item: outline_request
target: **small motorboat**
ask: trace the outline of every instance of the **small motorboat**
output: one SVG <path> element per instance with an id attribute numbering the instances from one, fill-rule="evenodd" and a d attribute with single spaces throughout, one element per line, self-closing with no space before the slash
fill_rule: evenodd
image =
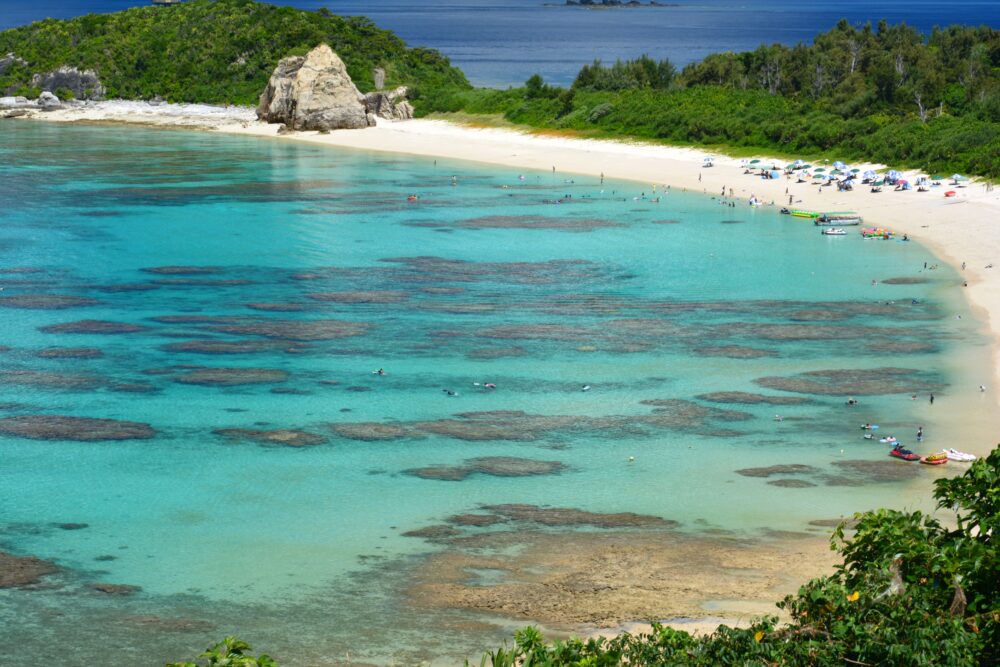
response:
<path id="1" fill-rule="evenodd" d="M 949 448 L 944 452 L 949 460 L 960 462 L 972 462 L 978 459 L 976 455 Z"/>
<path id="2" fill-rule="evenodd" d="M 847 234 L 846 230 L 839 228 L 826 228 L 821 231 L 821 235 L 840 236 L 846 236 Z"/>
<path id="3" fill-rule="evenodd" d="M 890 456 L 909 462 L 920 460 L 920 456 L 908 450 L 897 444 L 889 453 Z"/>
<path id="4" fill-rule="evenodd" d="M 921 463 L 931 465 L 941 465 L 947 463 L 948 459 L 948 456 L 946 452 L 939 452 L 919 458 Z"/>

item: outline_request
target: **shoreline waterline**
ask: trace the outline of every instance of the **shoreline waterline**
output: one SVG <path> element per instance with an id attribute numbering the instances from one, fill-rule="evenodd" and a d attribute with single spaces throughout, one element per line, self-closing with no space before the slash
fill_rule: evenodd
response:
<path id="1" fill-rule="evenodd" d="M 862 187 L 852 192 L 820 191 L 813 186 L 784 179 L 766 180 L 739 172 L 742 161 L 707 149 L 618 140 L 562 137 L 503 128 L 478 128 L 440 120 L 379 121 L 378 127 L 325 133 L 313 132 L 278 133 L 279 125 L 255 122 L 250 107 L 217 108 L 200 105 L 148 104 L 116 101 L 93 103 L 57 111 L 30 114 L 26 119 L 59 122 L 105 123 L 207 131 L 337 147 L 463 161 L 568 174 L 630 181 L 655 187 L 680 187 L 685 191 L 713 196 L 716 190 L 732 188 L 740 205 L 752 195 L 779 208 L 786 205 L 789 193 L 794 197 L 793 207 L 817 210 L 836 210 L 848 207 L 863 216 L 869 224 L 887 225 L 919 241 L 963 276 L 967 276 L 966 299 L 993 338 L 993 381 L 1000 388 L 1000 256 L 992 273 L 991 240 L 1000 244 L 1000 232 L 990 225 L 990 216 L 1000 216 L 1000 192 L 984 193 L 982 184 L 974 181 L 963 187 L 956 198 L 945 200 L 940 196 L 951 187 L 928 193 L 884 191 L 873 201 Z M 961 229 L 956 219 L 964 213 L 972 229 Z M 882 164 L 860 161 L 859 168 L 884 168 Z M 712 156 L 715 166 L 706 170 L 702 163 L 705 157 Z M 902 174 L 911 180 L 922 171 L 909 169 Z M 761 155 L 762 163 L 786 161 Z M 1000 394 L 994 393 L 996 405 L 1000 406 Z"/>
<path id="2" fill-rule="evenodd" d="M 940 291 L 944 294 L 949 294 L 957 298 L 958 294 L 955 290 L 949 286 L 943 284 L 938 287 L 936 291 Z M 698 167 L 701 165 L 694 161 L 693 171 L 692 175 L 696 178 L 697 176 L 697 172 L 702 172 L 706 173 L 712 170 L 702 170 Z M 734 173 L 736 172 L 731 172 L 725 171 L 720 167 L 718 166 L 714 168 L 718 170 L 721 177 L 723 174 Z M 316 137 L 318 139 L 324 139 L 334 135 L 324 135 Z M 734 180 L 733 186 L 734 188 L 738 186 L 742 185 L 742 183 Z M 915 235 L 921 242 L 925 241 L 922 235 Z M 610 172 L 610 170 L 604 173 L 609 178 L 613 177 Z M 389 152 L 394 152 L 399 153 L 400 151 L 393 150 L 391 148 L 385 149 Z M 564 177 L 562 172 L 560 171 L 558 175 L 560 180 Z M 367 149 L 364 147 L 349 147 L 352 148 L 360 148 L 362 151 Z M 630 179 L 641 183 L 644 182 L 640 179 Z M 875 295 L 879 295 L 881 292 L 880 288 L 879 290 L 874 292 Z M 954 409 L 957 411 L 961 409 L 961 406 L 956 406 Z M 750 181 L 750 176 L 745 177 L 748 184 Z M 758 193 L 755 189 L 755 193 L 759 194 L 763 194 L 764 191 L 762 190 Z M 954 408 L 949 405 L 947 409 L 950 411 Z M 790 222 L 787 224 L 802 224 L 801 222 L 797 223 Z M 705 183 L 707 186 L 708 181 L 706 175 L 705 179 Z M 929 244 L 921 244 L 930 247 L 934 247 Z M 888 275 L 884 276 L 877 276 L 880 278 L 888 277 Z M 914 193 L 908 196 L 919 196 Z M 664 182 L 670 182 L 673 186 L 673 182 L 667 180 Z M 463 158 L 451 158 L 454 159 L 465 159 Z M 369 130 L 365 132 L 371 132 L 374 130 Z M 324 143 L 326 142 L 320 141 L 317 143 Z M 489 164 L 496 164 L 494 161 Z M 754 183 L 758 182 L 755 178 Z M 828 193 L 824 192 L 825 197 Z M 854 435 L 857 435 L 857 432 L 855 431 Z M 190 128 L 182 128 L 185 129 L 192 129 Z M 950 275 L 948 280 L 951 280 Z M 482 162 L 479 160 L 472 160 L 477 161 Z M 680 186 L 675 185 L 676 188 Z M 922 487 L 926 485 L 921 484 Z M 235 127 L 230 129 L 236 129 Z M 241 130 L 244 128 L 238 128 Z M 241 131 L 236 133 L 242 133 Z M 298 137 L 292 137 L 293 139 Z M 374 150 L 380 150 L 379 148 Z M 516 151 L 519 153 L 522 151 Z M 419 153 L 413 153 L 415 155 Z M 405 195 L 407 193 L 401 193 Z M 810 225 L 810 231 L 812 228 Z M 697 156 L 695 159 L 698 160 Z M 985 395 L 983 398 L 986 399 Z M 512 157 L 517 157 L 516 155 Z M 985 345 L 982 346 L 985 348 Z M 734 175 L 734 179 L 736 178 Z M 704 189 L 708 189 L 707 187 Z"/>

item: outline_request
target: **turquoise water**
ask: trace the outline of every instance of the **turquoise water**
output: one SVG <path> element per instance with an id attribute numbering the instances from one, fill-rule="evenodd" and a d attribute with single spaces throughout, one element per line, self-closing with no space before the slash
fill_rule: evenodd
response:
<path id="1" fill-rule="evenodd" d="M 918 244 L 821 237 L 813 226 L 766 209 L 731 208 L 705 196 L 588 178 L 181 132 L 9 123 L 0 134 L 0 179 L 5 192 L 0 228 L 0 371 L 0 548 L 53 560 L 65 569 L 47 589 L 0 591 L 4 657 L 10 665 L 63 664 L 52 638 L 74 642 L 82 656 L 116 665 L 152 655 L 150 664 L 193 654 L 213 638 L 235 631 L 293 664 L 332 664 L 347 652 L 376 660 L 439 655 L 441 642 L 421 631 L 428 621 L 400 598 L 408 568 L 436 545 L 403 534 L 486 504 L 517 503 L 655 515 L 680 522 L 681 529 L 802 530 L 809 522 L 876 506 L 926 506 L 926 483 L 943 471 L 920 469 L 915 481 L 882 482 L 836 464 L 844 460 L 883 461 L 886 448 L 861 439 L 858 423 L 871 420 L 912 446 L 917 425 L 924 425 L 930 447 L 948 446 L 959 429 L 947 401 L 979 399 L 964 390 L 989 351 L 955 289 L 958 279 Z M 153 438 L 94 442 L 2 435 L 6 417 L 69 416 L 135 421 L 155 429 Z M 403 472 L 488 455 L 562 462 L 560 474 L 518 477 L 477 474 L 458 482 L 426 479 Z M 782 488 L 734 470 L 787 463 L 815 466 L 808 488 Z M 296 447 L 218 435 L 215 429 L 296 429 L 318 444 Z M 744 405 L 707 400 L 704 395 L 724 390 L 809 398 L 803 405 Z M 458 614 L 448 638 L 453 651 L 479 650 L 506 632 L 466 629 Z M 136 326 L 120 333 L 73 333 L 47 328 L 84 319 Z M 853 370 L 836 388 L 787 384 L 801 372 Z M 93 580 L 141 586 L 141 594 L 120 600 L 86 592 Z M 92 358 L 52 358 L 39 355 L 49 348 L 90 348 Z M 201 619 L 211 627 L 164 628 L 149 617 Z M 396 439 L 372 440 L 366 422 L 395 428 Z M 862 405 L 847 410 L 844 397 L 857 393 Z M 88 523 L 80 530 L 59 530 L 62 523 Z M 57 304 L 38 295 L 78 298 Z M 884 284 L 899 277 L 925 282 Z"/>

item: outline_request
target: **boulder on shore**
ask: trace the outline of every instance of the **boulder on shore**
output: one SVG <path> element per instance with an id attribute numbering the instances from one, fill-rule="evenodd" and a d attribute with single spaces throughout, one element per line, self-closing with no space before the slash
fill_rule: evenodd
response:
<path id="1" fill-rule="evenodd" d="M 391 91 L 374 91 L 364 96 L 364 101 L 367 112 L 372 115 L 390 120 L 405 120 L 414 118 L 414 110 L 412 106 L 406 99 L 407 87 L 399 87 Z"/>
<path id="2" fill-rule="evenodd" d="M 61 103 L 58 97 L 49 91 L 43 91 L 39 96 L 38 101 L 38 105 L 41 109 L 46 110 L 57 109 L 61 107 Z"/>
<path id="3" fill-rule="evenodd" d="M 269 123 L 282 123 L 294 130 L 316 130 L 359 129 L 374 125 L 374 119 L 368 116 L 364 100 L 348 73 L 345 64 L 326 44 L 321 44 L 306 55 L 285 58 L 280 61 L 261 97 L 257 113 L 259 119 Z"/>
<path id="4" fill-rule="evenodd" d="M 96 72 L 92 70 L 81 70 L 74 67 L 62 66 L 56 69 L 46 73 L 32 75 L 31 85 L 44 91 L 53 92 L 61 90 L 71 91 L 73 98 L 80 100 L 103 100 L 106 91 Z"/>

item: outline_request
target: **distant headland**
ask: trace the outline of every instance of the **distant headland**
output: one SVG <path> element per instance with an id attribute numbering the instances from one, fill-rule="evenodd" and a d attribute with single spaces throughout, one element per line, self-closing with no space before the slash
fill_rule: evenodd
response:
<path id="1" fill-rule="evenodd" d="M 675 3 L 664 3 L 653 0 L 644 3 L 639 0 L 565 0 L 564 4 L 552 3 L 547 3 L 547 6 L 553 6 L 566 7 L 566 6 L 598 9 L 615 8 L 659 7 L 676 7 L 681 6 Z"/>

